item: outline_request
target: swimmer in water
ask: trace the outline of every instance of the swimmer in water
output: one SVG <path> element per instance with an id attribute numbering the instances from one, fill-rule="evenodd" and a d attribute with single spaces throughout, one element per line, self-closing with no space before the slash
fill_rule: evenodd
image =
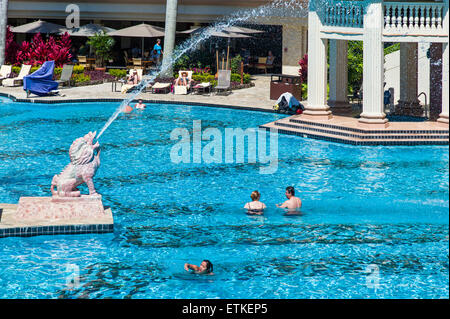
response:
<path id="1" fill-rule="evenodd" d="M 146 108 L 146 105 L 142 103 L 144 102 L 140 99 L 136 105 L 135 103 L 135 108 L 138 109 L 140 109 L 141 110 Z"/>
<path id="2" fill-rule="evenodd" d="M 252 202 L 249 202 L 245 204 L 244 208 L 248 210 L 246 214 L 253 215 L 262 215 L 266 206 L 265 204 L 259 201 L 261 194 L 256 190 L 252 192 L 251 196 Z"/>
<path id="3" fill-rule="evenodd" d="M 127 105 L 126 105 L 123 111 L 125 113 L 130 113 L 134 110 L 133 109 L 131 106 Z"/>
<path id="4" fill-rule="evenodd" d="M 193 273 L 198 274 L 213 275 L 213 264 L 208 260 L 203 260 L 200 266 L 192 265 L 194 264 L 185 263 L 184 268 L 187 271 L 193 270 Z"/>
<path id="5" fill-rule="evenodd" d="M 301 211 L 300 210 L 300 209 L 302 205 L 302 201 L 297 197 L 295 197 L 295 191 L 294 187 L 290 186 L 286 187 L 286 191 L 285 195 L 288 200 L 286 201 L 282 204 L 277 204 L 275 205 L 279 208 L 287 208 L 289 212 Z"/>

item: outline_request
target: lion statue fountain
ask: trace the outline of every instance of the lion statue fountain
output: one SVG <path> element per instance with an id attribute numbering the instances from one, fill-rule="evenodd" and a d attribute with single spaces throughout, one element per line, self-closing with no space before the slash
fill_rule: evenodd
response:
<path id="1" fill-rule="evenodd" d="M 85 182 L 88 187 L 90 196 L 97 195 L 93 182 L 93 178 L 100 164 L 100 146 L 98 142 L 93 145 L 93 141 L 96 135 L 96 132 L 89 132 L 88 134 L 75 140 L 72 144 L 69 150 L 70 162 L 60 174 L 54 176 L 51 183 L 51 191 L 53 196 L 66 197 L 81 197 L 81 192 L 76 188 Z M 97 149 L 97 155 L 94 154 Z"/>

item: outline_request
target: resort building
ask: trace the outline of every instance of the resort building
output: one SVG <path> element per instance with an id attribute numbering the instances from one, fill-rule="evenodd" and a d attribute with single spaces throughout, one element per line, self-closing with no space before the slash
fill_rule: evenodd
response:
<path id="1" fill-rule="evenodd" d="M 117 29 L 128 27 L 143 22 L 164 27 L 164 22 L 166 18 L 166 0 L 131 0 L 127 1 L 111 0 L 79 0 L 75 1 L 37 0 L 9 0 L 7 16 L 8 16 L 8 24 L 15 26 L 20 25 L 40 19 L 54 23 L 65 24 L 65 19 L 69 14 L 67 8 L 69 4 L 76 4 L 79 9 L 81 24 L 92 23 L 100 24 Z M 250 23 L 276 26 L 276 31 L 277 41 L 282 42 L 276 55 L 282 72 L 287 74 L 298 75 L 298 61 L 307 53 L 307 25 L 306 10 L 302 13 L 303 17 L 287 18 L 284 12 L 277 16 L 276 10 L 267 10 L 267 12 L 258 17 L 254 16 Z M 247 10 L 268 4 L 270 0 L 251 0 L 247 1 L 231 0 L 227 1 L 217 0 L 178 0 L 177 21 L 177 30 L 181 31 L 198 26 L 211 23 L 222 17 L 230 15 L 240 10 Z M 121 48 L 126 48 L 130 46 L 130 38 L 121 38 Z M 298 0 L 298 3 L 303 3 L 306 9 L 306 0 Z M 16 35 L 20 39 L 23 35 Z M 296 10 L 290 10 L 292 14 Z"/>
<path id="2" fill-rule="evenodd" d="M 449 122 L 449 27 L 448 0 L 434 1 L 399 1 L 395 2 L 378 0 L 360 1 L 311 0 L 308 16 L 308 104 L 302 118 L 323 121 L 331 120 L 334 110 L 348 107 L 347 86 L 347 45 L 350 40 L 363 41 L 363 65 L 362 110 L 359 120 L 360 127 L 384 128 L 389 125 L 384 109 L 383 97 L 384 93 L 385 74 L 384 62 L 384 43 L 400 43 L 399 64 L 400 87 L 396 109 L 397 114 L 421 116 L 424 110 L 418 99 L 419 94 L 418 83 L 425 80 L 429 82 L 430 95 L 429 99 L 431 115 L 435 114 L 438 122 L 447 127 Z M 418 78 L 419 62 L 418 47 L 428 47 L 426 51 L 429 74 L 426 78 Z M 329 100 L 327 96 L 327 52 L 329 48 Z"/>

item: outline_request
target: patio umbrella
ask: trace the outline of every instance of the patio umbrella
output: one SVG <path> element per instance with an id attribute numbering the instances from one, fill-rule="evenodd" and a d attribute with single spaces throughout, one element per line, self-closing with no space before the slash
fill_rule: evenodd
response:
<path id="1" fill-rule="evenodd" d="M 58 33 L 63 33 L 68 30 L 64 27 L 64 26 L 44 21 L 40 20 L 39 20 L 19 26 L 13 27 L 11 29 L 12 32 L 17 33 L 43 33 L 47 34 Z"/>
<path id="2" fill-rule="evenodd" d="M 90 37 L 95 35 L 103 31 L 103 32 L 108 33 L 112 32 L 117 30 L 97 24 L 94 24 L 90 23 L 77 28 L 68 29 L 67 31 L 70 36 Z M 63 33 L 65 32 L 60 32 Z"/>
<path id="3" fill-rule="evenodd" d="M 164 37 L 165 33 L 164 28 L 143 23 L 138 25 L 137 25 L 107 33 L 112 36 L 136 37 L 142 37 L 142 50 L 141 52 L 143 57 L 144 51 L 144 38 L 159 37 Z"/>

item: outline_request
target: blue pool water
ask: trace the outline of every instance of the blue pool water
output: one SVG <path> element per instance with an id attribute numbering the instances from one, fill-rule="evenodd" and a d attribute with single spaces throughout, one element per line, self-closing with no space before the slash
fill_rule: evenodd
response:
<path id="1" fill-rule="evenodd" d="M 102 163 L 94 182 L 105 203 L 113 209 L 116 230 L 112 234 L 44 236 L 0 239 L 0 298 L 449 298 L 449 160 L 448 147 L 356 147 L 282 135 L 278 137 L 278 169 L 275 174 L 259 175 L 260 164 L 233 163 L 225 164 L 185 163 L 175 164 L 170 161 L 170 151 L 176 141 L 170 141 L 170 131 L 181 126 L 192 132 L 193 120 L 202 120 L 202 128 L 249 128 L 278 119 L 279 115 L 258 112 L 178 105 L 151 105 L 145 112 L 119 116 L 101 138 Z M 100 130 L 119 103 L 56 104 L 52 105 L 13 103 L 3 100 L 0 104 L 0 203 L 17 203 L 20 196 L 49 196 L 50 179 L 68 163 L 68 148 L 73 140 L 91 130 Z M 284 188 L 289 185 L 295 186 L 303 202 L 303 216 L 286 216 L 274 205 L 284 200 Z M 247 216 L 242 208 L 256 188 L 269 208 L 263 217 Z M 183 269 L 184 262 L 198 264 L 205 258 L 213 261 L 215 276 L 188 275 Z M 67 285 L 67 278 L 79 269 L 80 285 Z"/>

